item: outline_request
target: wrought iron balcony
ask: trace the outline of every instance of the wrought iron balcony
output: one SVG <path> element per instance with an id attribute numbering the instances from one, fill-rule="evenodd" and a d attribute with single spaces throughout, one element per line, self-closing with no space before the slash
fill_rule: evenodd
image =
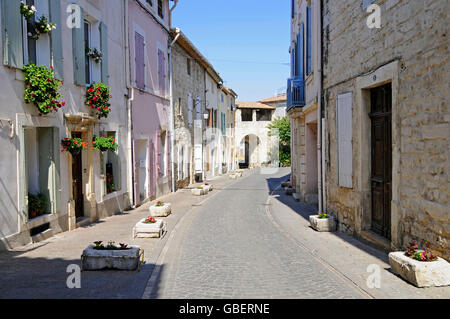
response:
<path id="1" fill-rule="evenodd" d="M 294 77 L 296 78 L 292 78 L 288 79 L 287 90 L 287 111 L 288 111 L 292 108 L 298 107 L 301 108 L 305 106 L 305 81 L 299 77 Z"/>

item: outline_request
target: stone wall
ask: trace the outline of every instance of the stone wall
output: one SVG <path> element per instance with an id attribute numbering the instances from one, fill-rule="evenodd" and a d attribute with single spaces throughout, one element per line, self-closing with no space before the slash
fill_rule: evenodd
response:
<path id="1" fill-rule="evenodd" d="M 368 29 L 366 22 L 368 15 L 363 9 L 361 1 L 348 0 L 336 1 L 325 0 L 324 5 L 324 98 L 327 122 L 327 209 L 338 216 L 342 230 L 359 235 L 368 228 L 365 204 L 368 200 L 363 175 L 368 155 L 366 141 L 360 137 L 371 132 L 361 132 L 366 115 L 361 110 L 364 104 L 364 88 L 358 91 L 358 81 L 373 76 L 373 81 L 377 81 L 375 74 L 383 77 L 382 68 L 391 64 L 398 66 L 385 81 L 393 83 L 393 186 L 394 198 L 392 204 L 392 249 L 405 248 L 410 241 L 417 241 L 422 248 L 428 245 L 446 259 L 450 259 L 449 241 L 450 237 L 450 225 L 448 175 L 450 115 L 448 104 L 450 97 L 450 73 L 448 47 L 449 26 L 447 16 L 449 5 L 448 1 L 430 0 L 423 1 L 407 0 L 373 1 L 381 7 L 381 29 Z M 353 92 L 353 189 L 337 187 L 336 96 L 346 92 Z"/>

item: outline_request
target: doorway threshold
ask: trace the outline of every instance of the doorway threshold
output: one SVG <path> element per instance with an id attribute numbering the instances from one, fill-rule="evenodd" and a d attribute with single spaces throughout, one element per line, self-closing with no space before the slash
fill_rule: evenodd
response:
<path id="1" fill-rule="evenodd" d="M 83 227 L 88 225 L 91 224 L 91 221 L 89 217 L 80 217 L 76 219 L 76 224 L 77 228 Z"/>

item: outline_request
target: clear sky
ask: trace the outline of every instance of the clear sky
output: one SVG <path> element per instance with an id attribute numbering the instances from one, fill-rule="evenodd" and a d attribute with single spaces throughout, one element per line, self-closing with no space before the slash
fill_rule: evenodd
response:
<path id="1" fill-rule="evenodd" d="M 243 101 L 257 101 L 274 95 L 279 91 L 284 91 L 290 71 L 289 63 L 290 57 L 288 52 L 290 39 L 290 2 L 286 0 L 180 0 L 173 14 L 172 26 L 180 28 L 183 32 L 211 63 L 224 80 L 225 85 L 230 86 L 239 95 L 238 100 Z"/>

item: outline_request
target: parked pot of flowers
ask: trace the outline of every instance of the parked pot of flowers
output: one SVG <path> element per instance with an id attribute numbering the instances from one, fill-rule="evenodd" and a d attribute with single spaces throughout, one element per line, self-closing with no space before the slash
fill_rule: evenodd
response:
<path id="1" fill-rule="evenodd" d="M 20 7 L 20 12 L 23 17 L 27 20 L 30 20 L 35 14 L 37 10 L 34 5 L 28 5 L 24 2 L 21 2 Z"/>
<path id="2" fill-rule="evenodd" d="M 74 156 L 79 155 L 82 150 L 87 148 L 88 144 L 89 143 L 84 142 L 83 143 L 81 138 L 64 138 L 61 142 L 61 146 L 63 147 L 62 152 L 66 151 L 70 153 Z"/>
<path id="3" fill-rule="evenodd" d="M 207 190 L 209 192 L 213 190 L 213 186 L 207 182 L 205 182 L 203 186 L 203 189 Z"/>
<path id="4" fill-rule="evenodd" d="M 429 287 L 450 286 L 450 263 L 434 254 L 431 250 L 421 250 L 416 243 L 410 243 L 408 250 L 405 252 L 391 252 L 389 255 L 389 261 L 393 272 L 417 287 Z"/>
<path id="5" fill-rule="evenodd" d="M 136 270 L 140 264 L 140 258 L 143 253 L 139 246 L 131 246 L 124 244 L 115 245 L 115 243 L 111 241 L 106 245 L 102 245 L 102 241 L 98 241 L 88 247 L 82 252 L 81 260 L 82 270 L 98 270 L 107 269 L 130 270 Z"/>
<path id="6" fill-rule="evenodd" d="M 150 206 L 149 210 L 152 217 L 166 217 L 170 215 L 171 213 L 171 204 L 169 203 L 165 203 L 161 201 L 157 201 L 155 205 L 151 206 Z"/>
<path id="7" fill-rule="evenodd" d="M 40 193 L 36 195 L 32 194 L 28 194 L 28 206 L 29 218 L 32 219 L 44 215 L 47 208 L 47 204 L 48 202 L 46 196 Z"/>
<path id="8" fill-rule="evenodd" d="M 118 145 L 114 137 L 98 137 L 94 136 L 93 143 L 94 149 L 99 150 L 103 152 L 110 150 L 115 151 L 118 149 Z"/>
<path id="9" fill-rule="evenodd" d="M 137 223 L 133 229 L 133 238 L 161 238 L 166 231 L 166 227 L 164 221 L 159 219 L 156 219 L 152 216 L 141 220 Z"/>
<path id="10" fill-rule="evenodd" d="M 110 94 L 110 87 L 103 83 L 93 83 L 87 88 L 86 95 L 86 100 L 85 104 L 95 111 L 98 119 L 104 118 L 102 117 L 107 118 L 111 110 L 109 101 L 112 96 Z"/>
<path id="11" fill-rule="evenodd" d="M 336 230 L 337 224 L 335 217 L 332 216 L 326 213 L 319 213 L 319 215 L 314 215 L 309 217 L 310 224 L 313 229 L 319 232 L 332 232 Z"/>
<path id="12" fill-rule="evenodd" d="M 65 101 L 59 102 L 60 96 L 58 92 L 63 82 L 54 78 L 53 67 L 48 68 L 45 66 L 37 66 L 33 64 L 24 66 L 23 71 L 25 75 L 25 82 L 24 99 L 26 103 L 31 103 L 35 105 L 40 113 L 40 115 L 48 114 L 59 109 L 65 105 Z"/>
<path id="13" fill-rule="evenodd" d="M 204 186 L 197 186 L 197 187 L 192 189 L 191 191 L 193 195 L 198 196 L 202 196 L 208 193 L 208 191 L 207 190 L 202 187 Z"/>
<path id="14" fill-rule="evenodd" d="M 100 63 L 102 60 L 102 56 L 103 56 L 101 52 L 96 49 L 98 48 L 90 49 L 92 48 L 87 48 L 86 51 L 86 55 L 92 59 L 96 63 Z"/>

